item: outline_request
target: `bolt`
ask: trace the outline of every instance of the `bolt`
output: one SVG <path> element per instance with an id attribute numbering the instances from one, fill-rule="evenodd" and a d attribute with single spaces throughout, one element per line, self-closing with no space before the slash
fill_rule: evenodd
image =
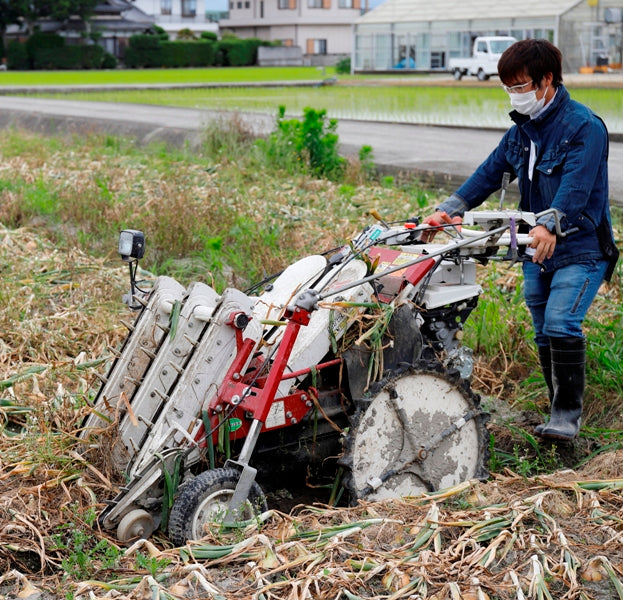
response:
<path id="1" fill-rule="evenodd" d="M 286 412 L 286 416 L 287 418 L 291 418 L 292 417 L 292 413 L 293 412 L 290 411 Z"/>
<path id="2" fill-rule="evenodd" d="M 234 373 L 232 377 L 233 377 L 234 380 L 238 381 L 240 378 L 240 374 L 238 373 Z"/>
<path id="3" fill-rule="evenodd" d="M 166 369 L 163 369 L 162 374 L 162 376 L 166 376 L 168 373 Z"/>
<path id="4" fill-rule="evenodd" d="M 295 424 L 297 423 L 297 419 L 293 417 L 290 420 L 291 424 Z"/>
<path id="5" fill-rule="evenodd" d="M 194 379 L 194 383 L 195 385 L 199 385 L 201 380 L 198 377 Z"/>
<path id="6" fill-rule="evenodd" d="M 303 402 L 307 401 L 307 399 L 308 399 L 306 394 L 302 394 L 300 398 Z"/>
<path id="7" fill-rule="evenodd" d="M 219 403 L 214 409 L 215 412 L 217 413 L 221 413 L 223 409 L 223 408 Z"/>
<path id="8" fill-rule="evenodd" d="M 312 402 L 308 400 L 307 402 L 306 400 L 306 407 L 310 408 L 312 406 Z"/>
<path id="9" fill-rule="evenodd" d="M 237 405 L 240 403 L 241 399 L 242 398 L 238 395 L 234 395 L 231 399 L 232 404 Z"/>

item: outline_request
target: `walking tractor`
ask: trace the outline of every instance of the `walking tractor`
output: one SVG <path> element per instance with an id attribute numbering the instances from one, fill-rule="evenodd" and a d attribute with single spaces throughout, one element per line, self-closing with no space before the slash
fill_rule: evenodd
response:
<path id="1" fill-rule="evenodd" d="M 273 478 L 283 483 L 330 467 L 342 475 L 341 483 L 351 502 L 406 496 L 437 490 L 474 478 L 487 478 L 487 416 L 469 385 L 472 363 L 470 349 L 461 345 L 462 330 L 482 291 L 476 280 L 477 262 L 519 259 L 517 248 L 530 242 L 526 234 L 516 233 L 520 224 L 534 225 L 539 214 L 501 210 L 466 213 L 462 227 L 448 225 L 436 236 L 440 243 L 423 243 L 421 235 L 431 227 L 412 221 L 389 225 L 380 218 L 345 246 L 328 254 L 307 256 L 287 267 L 282 273 L 246 292 L 229 287 L 220 294 L 200 281 L 185 287 L 170 277 L 159 276 L 147 291 L 135 276 L 146 244 L 141 231 L 121 231 L 118 251 L 129 264 L 131 287 L 128 303 L 139 311 L 99 390 L 81 433 L 85 445 L 105 454 L 127 481 L 98 517 L 102 528 L 114 531 L 120 543 L 151 535 L 158 526 L 178 545 L 203 537 L 209 523 L 231 524 L 253 518 L 268 507 L 260 484 Z"/>

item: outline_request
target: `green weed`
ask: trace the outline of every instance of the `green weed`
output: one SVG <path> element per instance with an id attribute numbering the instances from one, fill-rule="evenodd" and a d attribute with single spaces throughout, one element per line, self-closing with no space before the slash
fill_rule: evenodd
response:
<path id="1" fill-rule="evenodd" d="M 326 110 L 318 110 L 308 107 L 303 108 L 303 119 L 285 119 L 286 109 L 283 105 L 279 107 L 275 130 L 270 134 L 266 140 L 258 140 L 258 144 L 265 154 L 270 163 L 280 167 L 290 173 L 309 173 L 316 176 L 337 179 L 342 175 L 345 165 L 345 159 L 339 156 L 337 145 L 338 137 L 336 133 L 337 123 L 336 119 L 328 119 Z"/>
<path id="2" fill-rule="evenodd" d="M 517 440 L 513 447 L 512 453 L 495 447 L 495 439 L 493 435 L 490 436 L 490 457 L 489 468 L 491 472 L 501 472 L 505 469 L 509 469 L 523 477 L 530 477 L 545 473 L 550 473 L 564 467 L 559 456 L 555 445 L 545 446 L 541 445 L 537 439 L 524 429 L 510 424 L 505 425 Z"/>
<path id="3" fill-rule="evenodd" d="M 167 558 L 160 558 L 153 556 L 147 556 L 138 551 L 135 558 L 136 566 L 140 569 L 144 569 L 155 579 L 159 572 L 164 570 L 171 562 L 171 559 Z"/>
<path id="4" fill-rule="evenodd" d="M 98 540 L 91 530 L 85 528 L 85 523 L 71 521 L 56 527 L 56 532 L 52 535 L 49 552 L 59 552 L 63 555 L 61 566 L 65 573 L 64 578 L 81 581 L 92 578 L 94 574 L 100 571 L 117 567 L 122 556 L 123 551 L 104 538 Z M 86 519 L 94 520 L 95 516 L 87 511 L 85 515 Z M 72 511 L 78 510 L 78 506 L 72 506 Z"/>

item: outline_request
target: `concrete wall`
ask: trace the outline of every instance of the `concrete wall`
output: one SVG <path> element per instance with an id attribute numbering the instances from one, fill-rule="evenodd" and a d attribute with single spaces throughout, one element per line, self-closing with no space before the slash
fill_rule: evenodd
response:
<path id="1" fill-rule="evenodd" d="M 287 47 L 272 47 L 260 46 L 258 49 L 258 66 L 303 66 L 303 55 L 302 50 L 299 46 Z"/>

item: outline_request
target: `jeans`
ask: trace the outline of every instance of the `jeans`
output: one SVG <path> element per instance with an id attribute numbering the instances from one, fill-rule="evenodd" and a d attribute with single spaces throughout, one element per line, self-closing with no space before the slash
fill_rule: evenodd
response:
<path id="1" fill-rule="evenodd" d="M 606 260 L 590 260 L 569 265 L 550 272 L 541 272 L 541 265 L 530 262 L 523 262 L 524 284 L 524 296 L 532 317 L 535 333 L 535 341 L 538 346 L 549 346 L 549 337 L 583 337 L 582 322 L 601 285 L 607 266 Z"/>

